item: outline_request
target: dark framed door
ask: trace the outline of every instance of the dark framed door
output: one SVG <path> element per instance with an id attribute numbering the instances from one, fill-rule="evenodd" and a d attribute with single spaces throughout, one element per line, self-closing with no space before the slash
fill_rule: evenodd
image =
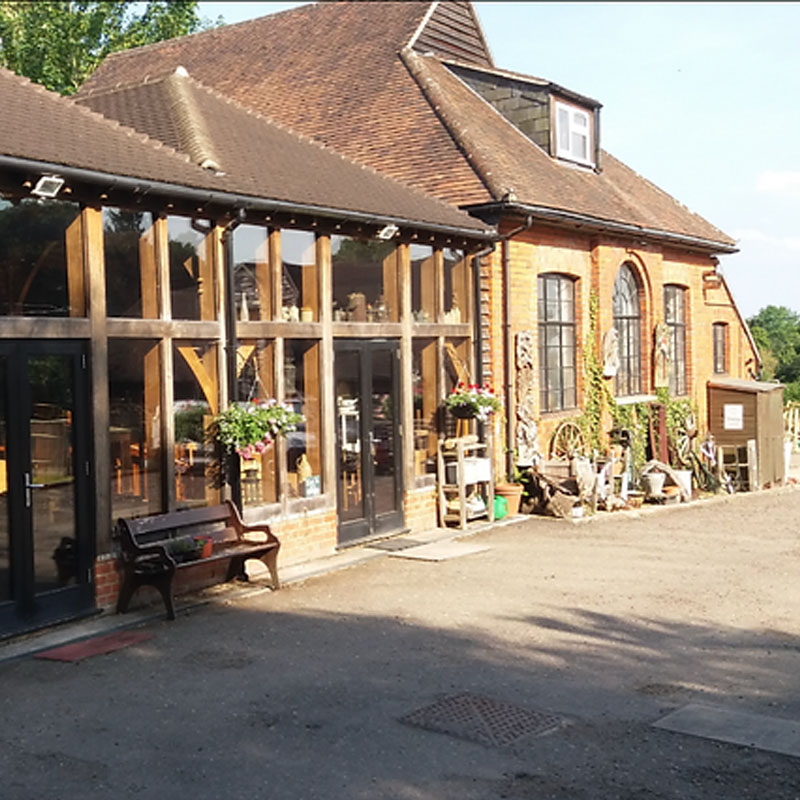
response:
<path id="1" fill-rule="evenodd" d="M 402 499 L 402 463 L 401 432 L 398 416 L 400 407 L 399 390 L 399 342 L 387 340 L 342 340 L 335 343 L 334 373 L 337 423 L 337 454 L 338 536 L 339 544 L 345 544 L 402 529 L 404 522 Z"/>
<path id="2" fill-rule="evenodd" d="M 93 607 L 92 568 L 94 554 L 93 517 L 90 497 L 89 418 L 85 346 L 80 342 L 61 341 L 0 341 L 0 637 L 79 615 Z"/>

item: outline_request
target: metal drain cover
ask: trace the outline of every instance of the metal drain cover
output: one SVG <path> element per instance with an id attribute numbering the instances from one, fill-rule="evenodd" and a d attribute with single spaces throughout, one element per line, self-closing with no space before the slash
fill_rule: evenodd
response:
<path id="1" fill-rule="evenodd" d="M 470 693 L 462 693 L 446 697 L 435 703 L 419 709 L 401 718 L 401 722 L 428 730 L 448 734 L 459 738 L 489 746 L 506 746 L 525 736 L 544 734 L 563 725 L 566 720 L 555 715 L 523 708 Z"/>

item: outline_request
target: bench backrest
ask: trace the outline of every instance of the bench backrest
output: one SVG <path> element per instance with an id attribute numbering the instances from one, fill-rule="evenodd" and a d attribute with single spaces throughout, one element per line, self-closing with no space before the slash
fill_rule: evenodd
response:
<path id="1" fill-rule="evenodd" d="M 223 505 L 182 510 L 168 513 L 131 519 L 120 518 L 118 525 L 124 541 L 126 532 L 130 537 L 133 544 L 141 546 L 163 542 L 178 538 L 197 536 L 211 536 L 216 542 L 227 541 L 234 541 L 238 539 L 238 514 L 235 507 L 227 500 Z"/>

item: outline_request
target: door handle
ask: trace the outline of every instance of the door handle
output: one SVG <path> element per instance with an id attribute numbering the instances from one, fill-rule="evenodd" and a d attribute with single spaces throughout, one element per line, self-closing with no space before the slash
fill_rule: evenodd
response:
<path id="1" fill-rule="evenodd" d="M 30 509 L 32 501 L 31 489 L 38 488 L 43 488 L 45 484 L 39 483 L 31 483 L 31 476 L 29 472 L 24 472 L 25 482 L 25 499 L 26 507 Z"/>

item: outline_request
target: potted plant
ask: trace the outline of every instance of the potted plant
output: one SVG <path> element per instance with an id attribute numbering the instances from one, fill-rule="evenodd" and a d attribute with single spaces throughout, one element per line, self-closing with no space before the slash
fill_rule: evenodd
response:
<path id="1" fill-rule="evenodd" d="M 456 385 L 445 400 L 445 405 L 454 416 L 467 419 L 476 418 L 484 422 L 488 420 L 491 415 L 502 410 L 502 403 L 488 384 L 481 386 L 474 384 L 467 385 L 462 381 Z"/>
<path id="2" fill-rule="evenodd" d="M 257 398 L 251 401 L 233 403 L 224 411 L 215 417 L 214 422 L 216 437 L 226 448 L 229 452 L 235 452 L 243 458 L 249 460 L 262 453 L 274 439 L 297 429 L 304 421 L 303 415 L 296 412 L 287 404 L 278 402 L 273 399 L 262 401 Z"/>

